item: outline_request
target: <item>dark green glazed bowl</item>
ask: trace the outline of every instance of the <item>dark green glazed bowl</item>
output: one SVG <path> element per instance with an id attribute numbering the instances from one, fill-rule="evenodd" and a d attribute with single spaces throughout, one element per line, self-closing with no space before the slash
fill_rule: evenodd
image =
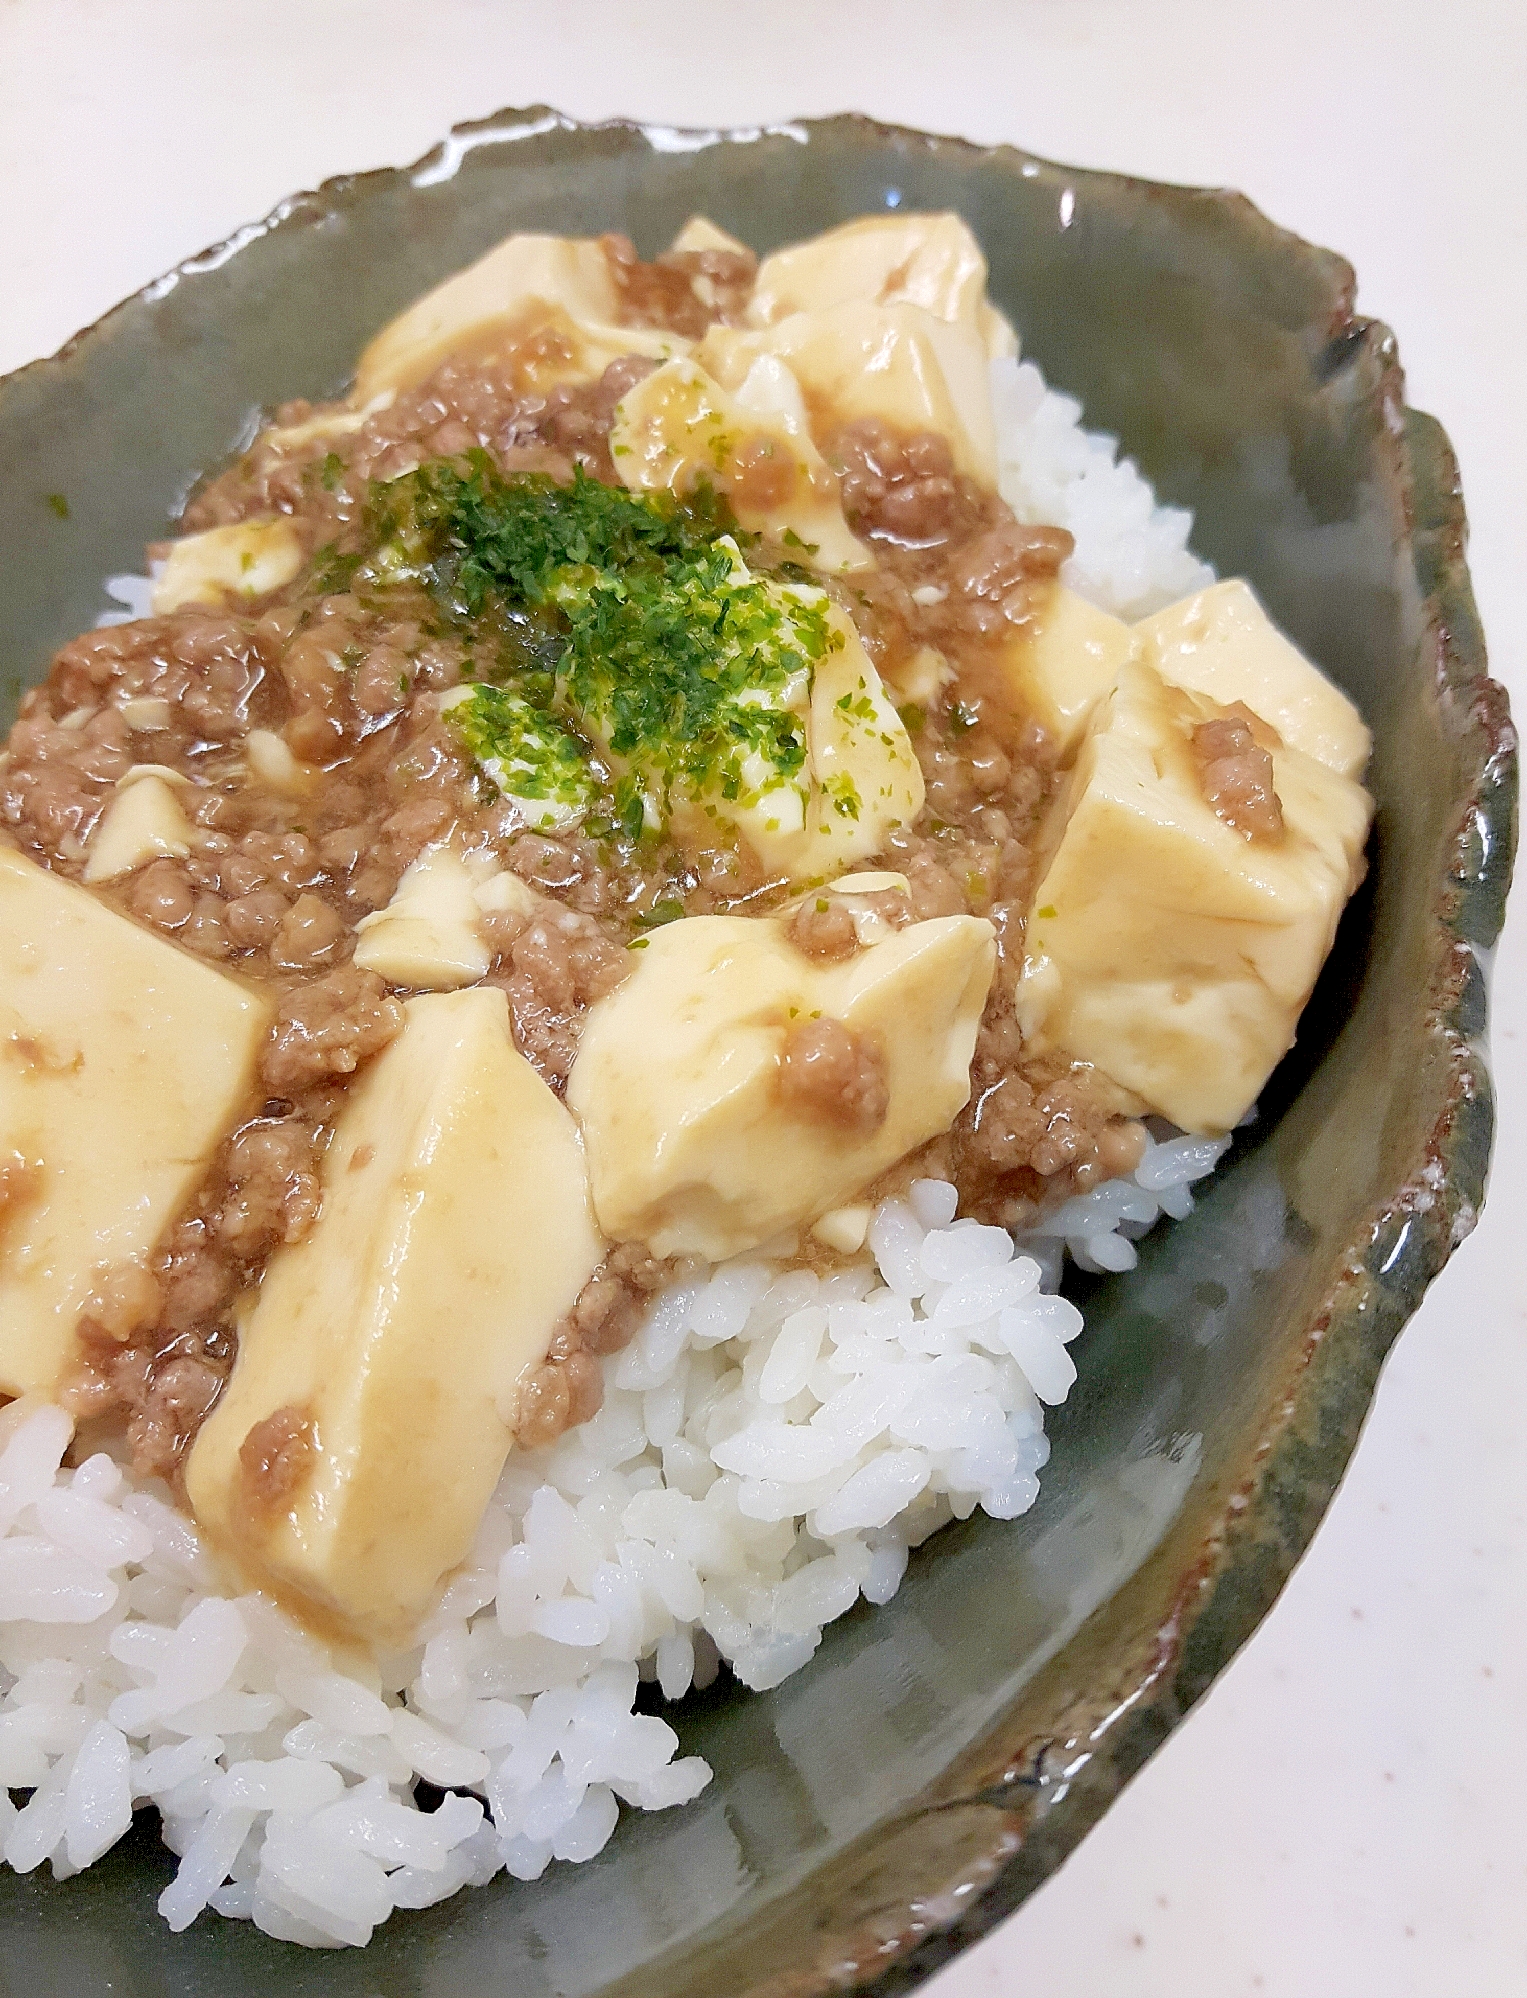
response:
<path id="1" fill-rule="evenodd" d="M 396 1917 L 364 1952 L 320 1957 L 209 1916 L 175 1938 L 152 1909 L 170 1865 L 150 1824 L 80 1879 L 0 1876 L 0 1982 L 25 1998 L 302 1998 L 584 1998 L 795 1998 L 867 1983 L 903 1990 L 1021 1901 L 1065 1856 L 1251 1633 L 1313 1533 L 1352 1452 L 1386 1350 L 1479 1210 L 1492 1132 L 1482 957 L 1499 929 L 1515 839 L 1516 763 L 1505 693 L 1488 678 L 1464 560 L 1465 524 L 1454 459 L 1435 421 L 1407 409 L 1391 334 L 1354 314 L 1350 267 L 1276 228 L 1241 198 L 1087 173 L 851 118 L 730 135 L 589 127 L 534 109 L 465 128 L 416 168 L 332 182 L 149 287 L 62 351 L 0 384 L 0 659 L 10 700 L 102 606 L 99 577 L 139 566 L 198 471 L 236 447 L 262 405 L 339 390 L 364 339 L 408 300 L 512 229 L 627 230 L 649 254 L 696 208 L 763 249 L 868 210 L 956 207 L 987 246 L 993 292 L 1052 383 L 1082 398 L 1091 424 L 1117 431 L 1166 499 L 1197 510 L 1197 546 L 1225 573 L 1247 574 L 1281 624 L 1359 700 L 1376 734 L 1372 863 L 1291 1055 L 1194 1216 L 1148 1242 L 1137 1273 L 1093 1286 L 1076 1391 L 1053 1423 L 1054 1455 L 1035 1511 L 1012 1525 L 974 1518 L 921 1550 L 896 1601 L 832 1625 L 813 1663 L 773 1694 L 711 1693 L 681 1710 L 684 1749 L 708 1756 L 717 1780 L 688 1810 L 624 1820 L 599 1860 Z"/>

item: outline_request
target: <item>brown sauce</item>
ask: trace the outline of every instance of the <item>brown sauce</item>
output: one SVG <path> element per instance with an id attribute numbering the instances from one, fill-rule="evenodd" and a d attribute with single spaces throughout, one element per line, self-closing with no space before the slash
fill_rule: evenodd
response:
<path id="1" fill-rule="evenodd" d="M 464 652 L 422 593 L 364 599 L 304 577 L 259 604 L 191 609 L 85 634 L 60 649 L 43 684 L 26 695 L 0 776 L 0 832 L 41 864 L 78 881 L 89 837 L 124 771 L 150 761 L 192 780 L 182 797 L 200 838 L 190 859 L 159 859 L 96 893 L 215 965 L 272 988 L 278 1017 L 261 1059 L 259 1111 L 228 1137 L 195 1201 L 146 1266 L 104 1271 L 80 1327 L 86 1362 L 79 1412 L 120 1414 L 140 1468 L 174 1479 L 236 1356 L 235 1308 L 278 1247 L 301 1240 L 318 1215 L 323 1152 L 349 1084 L 401 1028 L 400 994 L 351 962 L 359 921 L 388 901 L 408 863 L 444 835 L 491 852 L 535 891 L 531 909 L 486 918 L 490 981 L 507 993 L 516 1042 L 554 1089 L 564 1089 L 587 1009 L 625 974 L 631 936 L 676 902 L 685 914 L 772 911 L 789 899 L 744 846 L 723 842 L 698 852 L 656 842 L 620 853 L 579 832 L 532 834 L 482 782 L 439 714 L 440 696 L 460 680 Z M 993 921 L 1000 959 L 974 1057 L 970 1103 L 954 1128 L 896 1171 L 945 1173 L 959 1184 L 963 1210 L 1015 1225 L 1051 1199 L 1132 1167 L 1140 1140 L 1111 1087 L 1087 1068 L 1026 1055 L 1011 1011 L 1036 829 L 1056 780 L 1053 748 L 1016 706 L 999 655 L 1071 547 L 1063 530 L 1019 525 L 999 498 L 956 472 L 945 440 L 859 422 L 829 442 L 847 519 L 877 555 L 876 569 L 832 584 L 892 689 L 929 652 L 944 663 L 928 695 L 904 710 L 926 781 L 926 808 L 868 864 L 905 875 L 911 893 L 885 897 L 889 921 L 971 912 Z M 615 405 L 654 364 L 632 355 L 579 387 L 528 388 L 534 357 L 518 349 L 487 359 L 456 359 L 359 425 L 292 442 L 281 433 L 315 416 L 310 404 L 290 403 L 236 464 L 204 486 L 184 510 L 187 532 L 277 513 L 295 522 L 310 552 L 342 540 L 359 519 L 369 486 L 432 459 L 482 447 L 503 466 L 616 481 L 607 441 Z M 622 1346 L 669 1268 L 624 1244 L 591 1280 L 520 1397 L 519 1440 L 546 1442 L 599 1407 L 599 1355 Z M 629 322 L 691 333 L 741 313 L 753 261 L 710 250 L 643 265 L 613 238 L 607 244 Z M 887 1113 L 879 1051 L 835 1021 L 793 1031 L 779 1086 L 831 1129 L 871 1132 Z M 301 1412 L 281 1411 L 245 1442 L 252 1492 L 278 1496 L 308 1447 Z M 1205 773 L 1254 837 L 1277 797 L 1256 792 L 1258 748 L 1216 742 Z M 792 916 L 792 938 L 814 960 L 845 960 L 857 948 L 851 920 L 829 900 Z M 298 792 L 258 776 L 243 753 L 253 730 L 273 731 L 315 776 Z M 0 1161 L 0 1207 L 26 1199 L 28 1166 Z"/>

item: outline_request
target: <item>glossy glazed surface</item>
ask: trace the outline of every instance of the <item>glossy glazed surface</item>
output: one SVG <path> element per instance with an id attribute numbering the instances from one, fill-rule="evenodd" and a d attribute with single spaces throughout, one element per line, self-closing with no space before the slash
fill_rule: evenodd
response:
<path id="1" fill-rule="evenodd" d="M 243 1931 L 164 1937 L 125 1859 L 76 1884 L 4 1881 L 7 1931 L 44 1947 L 87 1924 L 104 1992 L 116 1951 L 141 1988 L 400 1990 L 801 1989 L 961 1911 L 959 1896 L 1027 1835 L 985 1906 L 997 1913 L 1044 1875 L 1257 1620 L 1317 1519 L 1354 1438 L 1379 1358 L 1481 1187 L 1489 1097 L 1464 1042 L 1482 1001 L 1466 948 L 1493 935 L 1510 847 L 1510 774 L 1498 744 L 1504 704 L 1480 686 L 1449 455 L 1434 425 L 1402 413 L 1386 336 L 1349 319 L 1344 266 L 1281 235 L 1237 202 L 1082 175 L 846 122 L 697 153 L 652 153 L 630 132 L 569 133 L 533 116 L 527 138 L 478 144 L 454 179 L 438 165 L 297 203 L 283 227 L 109 320 L 67 358 L 16 377 L 0 398 L 4 458 L 44 469 L 1 500 L 16 659 L 32 666 L 99 607 L 93 577 L 136 561 L 194 469 L 227 449 L 249 404 L 334 388 L 358 339 L 414 291 L 513 226 L 628 226 L 647 248 L 697 204 L 762 246 L 884 202 L 960 206 L 989 246 L 996 295 L 1053 381 L 1085 398 L 1090 421 L 1117 427 L 1166 496 L 1198 507 L 1200 545 L 1224 570 L 1250 573 L 1275 614 L 1360 699 L 1378 734 L 1375 868 L 1262 1125 L 1194 1220 L 1153 1244 L 1139 1278 L 1101 1290 L 1041 1507 L 1020 1526 L 955 1528 L 927 1549 L 889 1611 L 850 1618 L 800 1677 L 764 1699 L 717 1701 L 684 1730 L 721 1779 L 690 1813 L 623 1829 L 599 1863 L 529 1890 L 503 1887 L 396 1927 L 362 1958 L 315 1963 Z M 66 537 L 25 504 L 35 483 L 82 495 Z M 91 497 L 84 474 L 103 446 L 128 472 Z M 316 315 L 317 272 L 345 271 Z"/>

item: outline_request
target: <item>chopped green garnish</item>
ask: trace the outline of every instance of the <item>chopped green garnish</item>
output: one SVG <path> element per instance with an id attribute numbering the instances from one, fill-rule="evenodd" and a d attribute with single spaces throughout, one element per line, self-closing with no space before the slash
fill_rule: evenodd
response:
<path id="1" fill-rule="evenodd" d="M 599 792 L 599 779 L 591 765 L 587 746 L 511 689 L 477 683 L 452 702 L 446 712 L 470 753 L 501 792 L 528 803 L 528 817 L 545 824 L 584 810 Z"/>
<path id="2" fill-rule="evenodd" d="M 46 503 L 55 515 L 61 520 L 68 520 L 70 516 L 70 506 L 66 496 L 61 493 L 49 493 L 46 497 Z"/>
<path id="3" fill-rule="evenodd" d="M 823 779 L 821 789 L 837 814 L 855 821 L 859 819 L 861 802 L 857 788 L 848 772 L 841 772 Z"/>
<path id="4" fill-rule="evenodd" d="M 487 676 L 514 690 L 523 704 L 597 749 L 609 768 L 611 819 L 630 839 L 662 829 L 676 806 L 711 801 L 746 809 L 780 785 L 805 785 L 806 713 L 814 664 L 843 643 L 820 590 L 782 588 L 747 573 L 724 504 L 705 487 L 687 501 L 605 487 L 579 471 L 568 487 L 538 473 L 506 479 L 485 453 L 475 451 L 462 463 L 431 463 L 374 492 L 366 520 L 373 548 L 357 573 L 357 584 L 423 583 L 455 620 L 482 621 L 500 633 L 499 656 Z M 846 778 L 836 809 L 857 817 L 858 797 Z"/>
<path id="5" fill-rule="evenodd" d="M 1055 919 L 1057 912 L 1053 905 L 1047 905 L 1037 910 L 1036 914 L 1039 919 Z"/>
<path id="6" fill-rule="evenodd" d="M 320 480 L 325 489 L 331 493 L 335 491 L 345 473 L 346 468 L 344 462 L 337 453 L 331 451 L 323 458 L 319 471 Z"/>
<path id="7" fill-rule="evenodd" d="M 315 591 L 324 594 L 339 594 L 348 589 L 362 563 L 362 557 L 358 552 L 342 551 L 336 543 L 328 543 L 319 549 L 313 559 L 312 581 Z"/>

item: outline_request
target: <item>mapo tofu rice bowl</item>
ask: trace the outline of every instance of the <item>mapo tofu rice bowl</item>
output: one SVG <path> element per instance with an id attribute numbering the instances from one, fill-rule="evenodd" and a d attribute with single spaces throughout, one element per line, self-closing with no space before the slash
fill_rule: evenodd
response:
<path id="1" fill-rule="evenodd" d="M 1368 732 L 1351 702 L 1273 626 L 1244 581 L 1215 578 L 1135 468 L 1020 356 L 973 235 L 953 214 L 856 221 L 763 258 L 698 216 L 652 264 L 623 239 L 515 235 L 405 311 L 364 349 L 345 402 L 283 405 L 236 463 L 200 484 L 168 540 L 23 701 L 0 771 L 0 1837 L 10 1867 L 87 1868 L 152 1804 L 179 1866 L 158 1907 L 173 1929 L 220 1914 L 306 1945 L 362 1945 L 393 1912 L 594 1856 L 628 1810 L 681 1809 L 711 1778 L 661 1712 L 723 1669 L 757 1690 L 785 1680 L 859 1598 L 885 1603 L 922 1540 L 977 1509 L 1011 1520 L 1035 1502 L 1083 1315 L 1059 1290 L 1064 1267 L 1127 1272 L 1139 1235 L 1184 1213 L 1287 1048 L 1365 862 Z"/>

